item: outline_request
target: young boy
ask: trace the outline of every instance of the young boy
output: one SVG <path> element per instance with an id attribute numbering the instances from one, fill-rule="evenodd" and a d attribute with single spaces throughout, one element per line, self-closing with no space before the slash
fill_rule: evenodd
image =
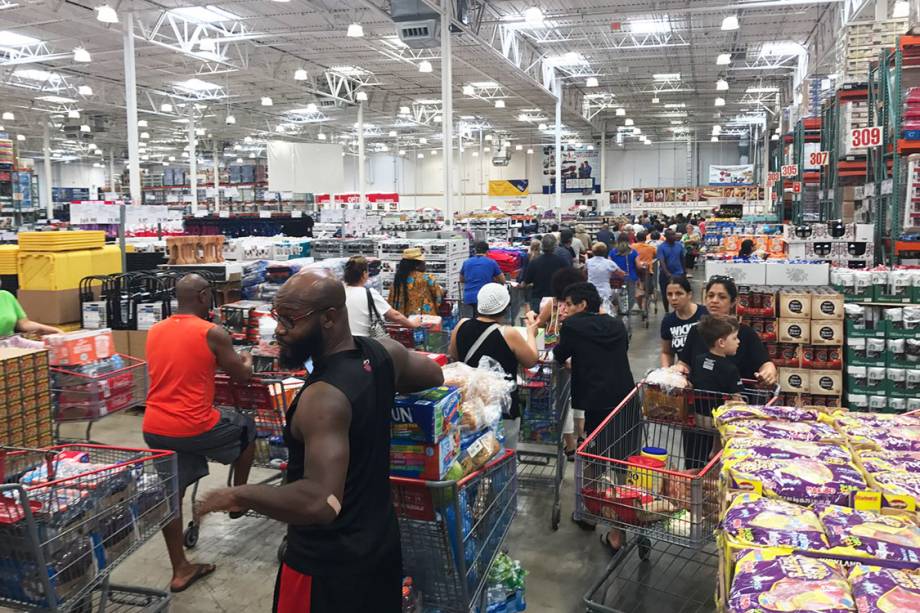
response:
<path id="1" fill-rule="evenodd" d="M 713 454 L 718 448 L 715 444 L 717 436 L 712 428 L 712 410 L 724 401 L 724 395 L 735 395 L 741 393 L 742 385 L 740 373 L 737 367 L 728 357 L 736 354 L 740 343 L 738 338 L 739 322 L 733 317 L 722 318 L 704 314 L 698 325 L 698 333 L 708 348 L 708 352 L 697 356 L 691 365 L 690 380 L 694 393 L 694 411 L 696 415 L 696 430 L 684 431 L 683 436 L 686 469 L 698 469 L 706 465 Z"/>

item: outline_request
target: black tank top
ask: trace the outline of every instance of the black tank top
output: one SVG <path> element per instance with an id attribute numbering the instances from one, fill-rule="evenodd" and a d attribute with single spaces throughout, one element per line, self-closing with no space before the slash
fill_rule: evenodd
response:
<path id="1" fill-rule="evenodd" d="M 289 451 L 287 482 L 294 482 L 304 477 L 304 444 L 292 437 L 291 426 L 300 396 L 311 385 L 321 381 L 338 388 L 348 399 L 352 411 L 349 438 L 350 454 L 340 515 L 329 525 L 288 526 L 288 539 L 284 562 L 298 572 L 309 575 L 328 576 L 371 572 L 383 566 L 400 563 L 399 529 L 391 497 L 389 478 L 390 420 L 395 394 L 395 375 L 393 363 L 386 349 L 378 341 L 363 337 L 353 337 L 358 349 L 335 354 L 313 372 L 295 398 L 287 414 L 284 439 Z M 323 406 L 309 406 L 305 410 L 322 411 Z"/>
<path id="2" fill-rule="evenodd" d="M 472 367 L 478 367 L 481 357 L 488 356 L 498 361 L 505 373 L 506 379 L 512 382 L 516 382 L 518 367 L 518 360 L 505 339 L 500 328 L 492 331 L 476 351 L 466 360 L 466 354 L 486 329 L 494 324 L 490 322 L 483 322 L 476 319 L 471 319 L 464 322 L 458 329 L 456 342 L 458 357 Z M 502 417 L 513 419 L 520 416 L 518 396 L 516 388 L 511 395 L 512 402 L 509 413 Z"/>

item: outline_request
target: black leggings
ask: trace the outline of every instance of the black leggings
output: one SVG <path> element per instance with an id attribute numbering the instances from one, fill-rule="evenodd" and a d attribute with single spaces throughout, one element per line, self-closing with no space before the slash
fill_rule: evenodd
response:
<path id="1" fill-rule="evenodd" d="M 665 313 L 669 312 L 669 304 L 667 296 L 667 286 L 671 277 L 663 274 L 659 274 L 659 282 L 661 297 Z"/>

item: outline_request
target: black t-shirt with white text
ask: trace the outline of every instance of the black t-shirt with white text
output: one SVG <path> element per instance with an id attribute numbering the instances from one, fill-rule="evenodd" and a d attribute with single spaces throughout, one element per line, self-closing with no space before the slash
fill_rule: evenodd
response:
<path id="1" fill-rule="evenodd" d="M 754 330 L 746 324 L 741 324 L 738 333 L 740 344 L 736 354 L 727 358 L 737 367 L 744 379 L 756 379 L 755 374 L 762 365 L 770 361 L 769 355 L 763 342 Z M 694 326 L 687 336 L 685 345 L 678 355 L 680 361 L 692 367 L 697 356 L 708 353 L 709 349 Z"/>
<path id="2" fill-rule="evenodd" d="M 695 412 L 704 415 L 711 415 L 713 408 L 722 404 L 723 398 L 718 394 L 735 394 L 741 392 L 743 386 L 739 369 L 728 357 L 715 355 L 707 351 L 706 353 L 697 355 L 691 365 L 690 380 L 694 390 L 702 390 L 713 393 L 705 394 L 695 394 Z"/>
<path id="3" fill-rule="evenodd" d="M 695 313 L 689 319 L 682 319 L 678 317 L 677 313 L 672 311 L 666 314 L 662 320 L 660 334 L 662 339 L 670 342 L 671 352 L 674 355 L 678 354 L 684 347 L 688 335 L 691 329 L 698 323 L 702 316 L 708 314 L 708 310 L 703 305 L 698 305 Z"/>

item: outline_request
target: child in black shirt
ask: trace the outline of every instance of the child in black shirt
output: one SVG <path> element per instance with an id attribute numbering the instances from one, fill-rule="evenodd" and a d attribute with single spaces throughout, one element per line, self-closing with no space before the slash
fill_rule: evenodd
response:
<path id="1" fill-rule="evenodd" d="M 699 335 L 708 348 L 708 352 L 695 356 L 690 371 L 690 380 L 693 389 L 701 392 L 694 392 L 694 408 L 697 431 L 684 431 L 683 436 L 686 468 L 693 469 L 705 466 L 712 454 L 716 435 L 712 427 L 711 417 L 713 408 L 721 405 L 730 396 L 741 393 L 742 387 L 741 375 L 738 368 L 728 357 L 736 354 L 740 343 L 738 338 L 739 322 L 733 317 L 724 318 L 704 315 L 697 326 Z"/>

